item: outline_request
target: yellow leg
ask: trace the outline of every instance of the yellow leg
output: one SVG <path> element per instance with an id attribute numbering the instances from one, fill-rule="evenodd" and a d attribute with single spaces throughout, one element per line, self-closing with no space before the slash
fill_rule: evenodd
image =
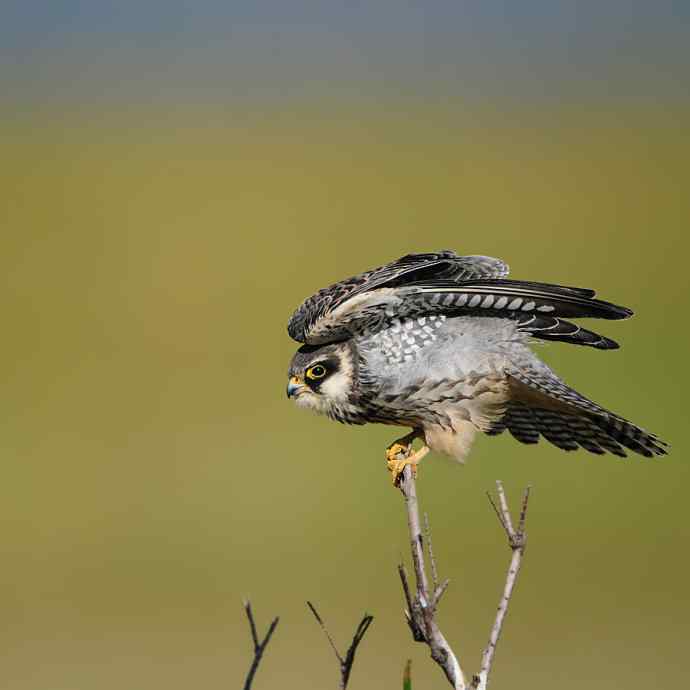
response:
<path id="1" fill-rule="evenodd" d="M 421 460 L 429 452 L 429 448 L 425 445 L 416 451 L 412 452 L 412 444 L 415 439 L 422 437 L 422 432 L 415 430 L 409 434 L 399 439 L 389 446 L 386 451 L 387 467 L 392 476 L 393 484 L 398 485 L 405 466 L 411 465 L 414 476 L 416 476 L 417 469 L 417 465 Z"/>

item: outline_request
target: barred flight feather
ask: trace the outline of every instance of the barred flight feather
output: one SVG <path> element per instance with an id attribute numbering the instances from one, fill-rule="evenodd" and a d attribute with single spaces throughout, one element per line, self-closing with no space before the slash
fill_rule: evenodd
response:
<path id="1" fill-rule="evenodd" d="M 590 290 L 523 281 L 503 280 L 479 280 L 457 284 L 437 281 L 432 284 L 411 283 L 406 287 L 420 289 L 422 293 L 435 296 L 430 298 L 431 302 L 438 304 L 442 296 L 446 300 L 448 294 L 461 295 L 472 295 L 468 307 L 484 306 L 483 300 L 488 296 L 492 298 L 485 308 L 494 304 L 503 296 L 511 301 L 501 302 L 503 310 L 528 312 L 535 311 L 548 312 L 555 316 L 575 318 L 589 317 L 616 320 L 630 317 L 633 312 L 625 307 L 593 298 L 594 293 Z M 452 301 L 444 301 L 449 308 L 456 304 Z"/>
<path id="2" fill-rule="evenodd" d="M 537 443 L 540 436 L 559 448 L 569 451 L 581 447 L 592 453 L 599 454 L 606 452 L 626 458 L 625 448 L 646 457 L 666 454 L 666 444 L 655 436 L 617 415 L 611 413 L 567 386 L 552 375 L 536 372 L 514 372 L 511 376 L 513 397 L 501 419 L 494 423 L 489 433 L 493 435 L 500 434 L 506 429 L 518 440 L 524 443 Z"/>
<path id="3" fill-rule="evenodd" d="M 589 330 L 583 328 L 569 321 L 556 317 L 531 314 L 527 317 L 518 317 L 518 326 L 521 331 L 527 332 L 535 338 L 547 341 L 558 341 L 578 345 L 587 346 L 599 349 L 618 349 L 619 345 L 616 341 Z"/>

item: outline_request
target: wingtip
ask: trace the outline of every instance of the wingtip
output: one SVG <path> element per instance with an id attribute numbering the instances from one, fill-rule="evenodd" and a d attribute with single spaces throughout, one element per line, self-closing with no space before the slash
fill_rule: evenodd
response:
<path id="1" fill-rule="evenodd" d="M 595 318 L 602 318 L 608 320 L 623 320 L 631 317 L 634 312 L 630 309 L 626 307 L 601 300 L 592 300 L 592 303 L 597 305 L 599 308 L 599 313 L 595 315 Z"/>
<path id="2" fill-rule="evenodd" d="M 599 339 L 591 343 L 591 346 L 597 349 L 606 350 L 615 350 L 620 349 L 620 344 L 616 341 L 603 335 L 597 334 Z"/>
<path id="3" fill-rule="evenodd" d="M 600 344 L 595 346 L 599 349 L 606 350 L 616 350 L 620 349 L 620 344 L 617 342 L 607 338 Z"/>

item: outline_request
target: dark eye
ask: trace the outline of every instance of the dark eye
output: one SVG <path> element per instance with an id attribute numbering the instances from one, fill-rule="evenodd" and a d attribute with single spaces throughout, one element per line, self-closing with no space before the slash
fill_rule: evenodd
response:
<path id="1" fill-rule="evenodd" d="M 327 374 L 326 369 L 322 364 L 317 364 L 307 369 L 306 376 L 310 379 L 315 380 L 323 378 Z"/>

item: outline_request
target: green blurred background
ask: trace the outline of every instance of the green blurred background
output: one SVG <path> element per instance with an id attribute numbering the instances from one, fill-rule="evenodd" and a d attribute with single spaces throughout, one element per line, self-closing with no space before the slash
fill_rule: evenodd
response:
<path id="1" fill-rule="evenodd" d="M 185 8 L 198 22 L 167 22 L 164 5 L 106 13 L 62 1 L 31 18 L 11 2 L 15 30 L 3 68 L 7 88 L 0 127 L 2 262 L 1 429 L 4 475 L 0 490 L 3 566 L 0 576 L 0 687 L 16 690 L 240 688 L 252 654 L 241 599 L 250 597 L 261 625 L 282 616 L 254 688 L 336 687 L 337 664 L 303 602 L 313 600 L 344 647 L 365 609 L 376 617 L 355 664 L 351 688 L 399 688 L 405 659 L 413 658 L 414 688 L 445 688 L 445 681 L 404 625 L 396 565 L 409 549 L 401 496 L 390 487 L 382 453 L 395 431 L 384 427 L 346 428 L 301 412 L 285 400 L 286 368 L 295 347 L 285 332 L 286 320 L 300 301 L 318 287 L 406 253 L 447 248 L 505 258 L 515 277 L 585 286 L 638 312 L 631 321 L 605 324 L 602 331 L 623 343 L 621 351 L 603 352 L 552 344 L 539 352 L 572 386 L 673 443 L 670 457 L 658 461 L 566 454 L 546 444 L 526 448 L 508 437 L 480 438 L 466 467 L 434 455 L 424 462 L 418 489 L 431 518 L 441 573 L 453 579 L 440 620 L 468 672 L 477 670 L 510 555 L 483 493 L 500 477 L 515 502 L 526 483 L 534 484 L 528 555 L 496 658 L 494 688 L 679 687 L 690 677 L 683 660 L 689 629 L 686 411 L 688 275 L 688 102 L 673 78 L 683 65 L 675 21 L 648 23 L 643 10 L 607 43 L 600 14 L 579 16 L 579 33 L 616 49 L 591 55 L 591 40 L 574 39 L 575 70 L 557 38 L 569 18 L 534 1 L 513 34 L 509 10 L 483 13 L 474 42 L 454 49 L 454 24 L 461 39 L 472 34 L 447 2 L 426 14 L 422 38 L 407 5 L 399 28 L 385 12 L 362 11 L 350 22 L 300 1 L 286 20 L 276 7 L 242 25 L 229 7 Z M 490 52 L 522 35 L 524 52 Z M 215 45 L 224 28 L 239 39 Z M 255 43 L 283 48 L 263 54 Z"/>

